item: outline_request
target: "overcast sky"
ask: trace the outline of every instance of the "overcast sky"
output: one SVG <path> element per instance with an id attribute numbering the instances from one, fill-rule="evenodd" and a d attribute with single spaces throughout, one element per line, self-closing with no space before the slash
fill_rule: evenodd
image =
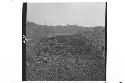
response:
<path id="1" fill-rule="evenodd" d="M 88 2 L 90 3 L 28 3 L 27 6 L 27 17 L 28 21 L 31 21 L 41 25 L 45 23 L 46 20 L 47 25 L 60 25 L 73 24 L 85 26 L 105 26 L 105 3 L 103 2 L 90 2 L 92 3 Z"/>

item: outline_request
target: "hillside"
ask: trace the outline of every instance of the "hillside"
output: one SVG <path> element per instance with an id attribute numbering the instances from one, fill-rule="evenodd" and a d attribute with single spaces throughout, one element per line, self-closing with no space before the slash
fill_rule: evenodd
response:
<path id="1" fill-rule="evenodd" d="M 34 23 L 30 22 L 28 22 L 26 27 L 27 37 L 31 38 L 38 43 L 30 41 L 35 44 L 32 47 L 30 44 L 26 45 L 26 79 L 30 81 L 36 81 L 34 80 L 41 81 L 67 81 L 105 81 L 106 79 L 106 65 L 105 46 L 105 28 L 103 27 L 86 27 L 86 28 L 74 25 L 62 26 L 52 26 L 38 25 Z"/>
<path id="2" fill-rule="evenodd" d="M 88 27 L 83 27 L 75 25 L 71 25 L 61 26 L 62 25 L 55 26 L 51 26 L 45 25 L 47 26 L 43 25 L 39 25 L 32 22 L 27 21 L 26 26 L 26 36 L 29 37 L 34 37 L 35 35 L 35 37 L 39 35 L 44 36 L 42 35 L 47 35 L 62 34 L 74 34 L 78 32 L 80 32 L 88 29 L 86 28 Z M 92 26 L 91 28 L 93 28 Z"/>

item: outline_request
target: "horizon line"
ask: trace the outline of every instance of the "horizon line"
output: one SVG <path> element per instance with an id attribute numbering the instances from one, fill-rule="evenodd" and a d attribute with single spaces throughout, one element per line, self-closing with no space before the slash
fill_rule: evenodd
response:
<path id="1" fill-rule="evenodd" d="M 32 23 L 31 22 L 40 26 L 46 26 L 44 25 L 51 26 L 69 26 L 73 25 L 81 27 L 106 27 L 102 25 L 90 26 L 86 26 L 74 24 L 68 24 L 68 23 L 64 25 L 59 24 L 61 25 L 47 25 L 45 21 L 45 24 L 40 24 L 32 21 L 26 20 L 26 24 L 28 22 Z"/>

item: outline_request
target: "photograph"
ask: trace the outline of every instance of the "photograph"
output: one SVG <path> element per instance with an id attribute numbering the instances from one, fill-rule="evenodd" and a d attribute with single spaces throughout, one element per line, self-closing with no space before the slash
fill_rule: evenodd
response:
<path id="1" fill-rule="evenodd" d="M 22 81 L 106 81 L 107 51 L 107 2 L 72 2 L 44 3 L 26 2 L 22 4 Z"/>

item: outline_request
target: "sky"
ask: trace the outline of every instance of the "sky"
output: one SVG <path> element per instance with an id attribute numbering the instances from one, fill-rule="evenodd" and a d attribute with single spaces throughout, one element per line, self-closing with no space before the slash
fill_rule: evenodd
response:
<path id="1" fill-rule="evenodd" d="M 105 2 L 83 2 L 79 3 L 73 2 L 75 3 L 71 2 L 73 3 L 28 3 L 27 6 L 27 20 L 41 25 L 45 24 L 45 21 L 47 25 L 64 25 L 69 24 L 73 25 L 86 26 L 90 27 L 99 26 L 105 26 Z"/>

